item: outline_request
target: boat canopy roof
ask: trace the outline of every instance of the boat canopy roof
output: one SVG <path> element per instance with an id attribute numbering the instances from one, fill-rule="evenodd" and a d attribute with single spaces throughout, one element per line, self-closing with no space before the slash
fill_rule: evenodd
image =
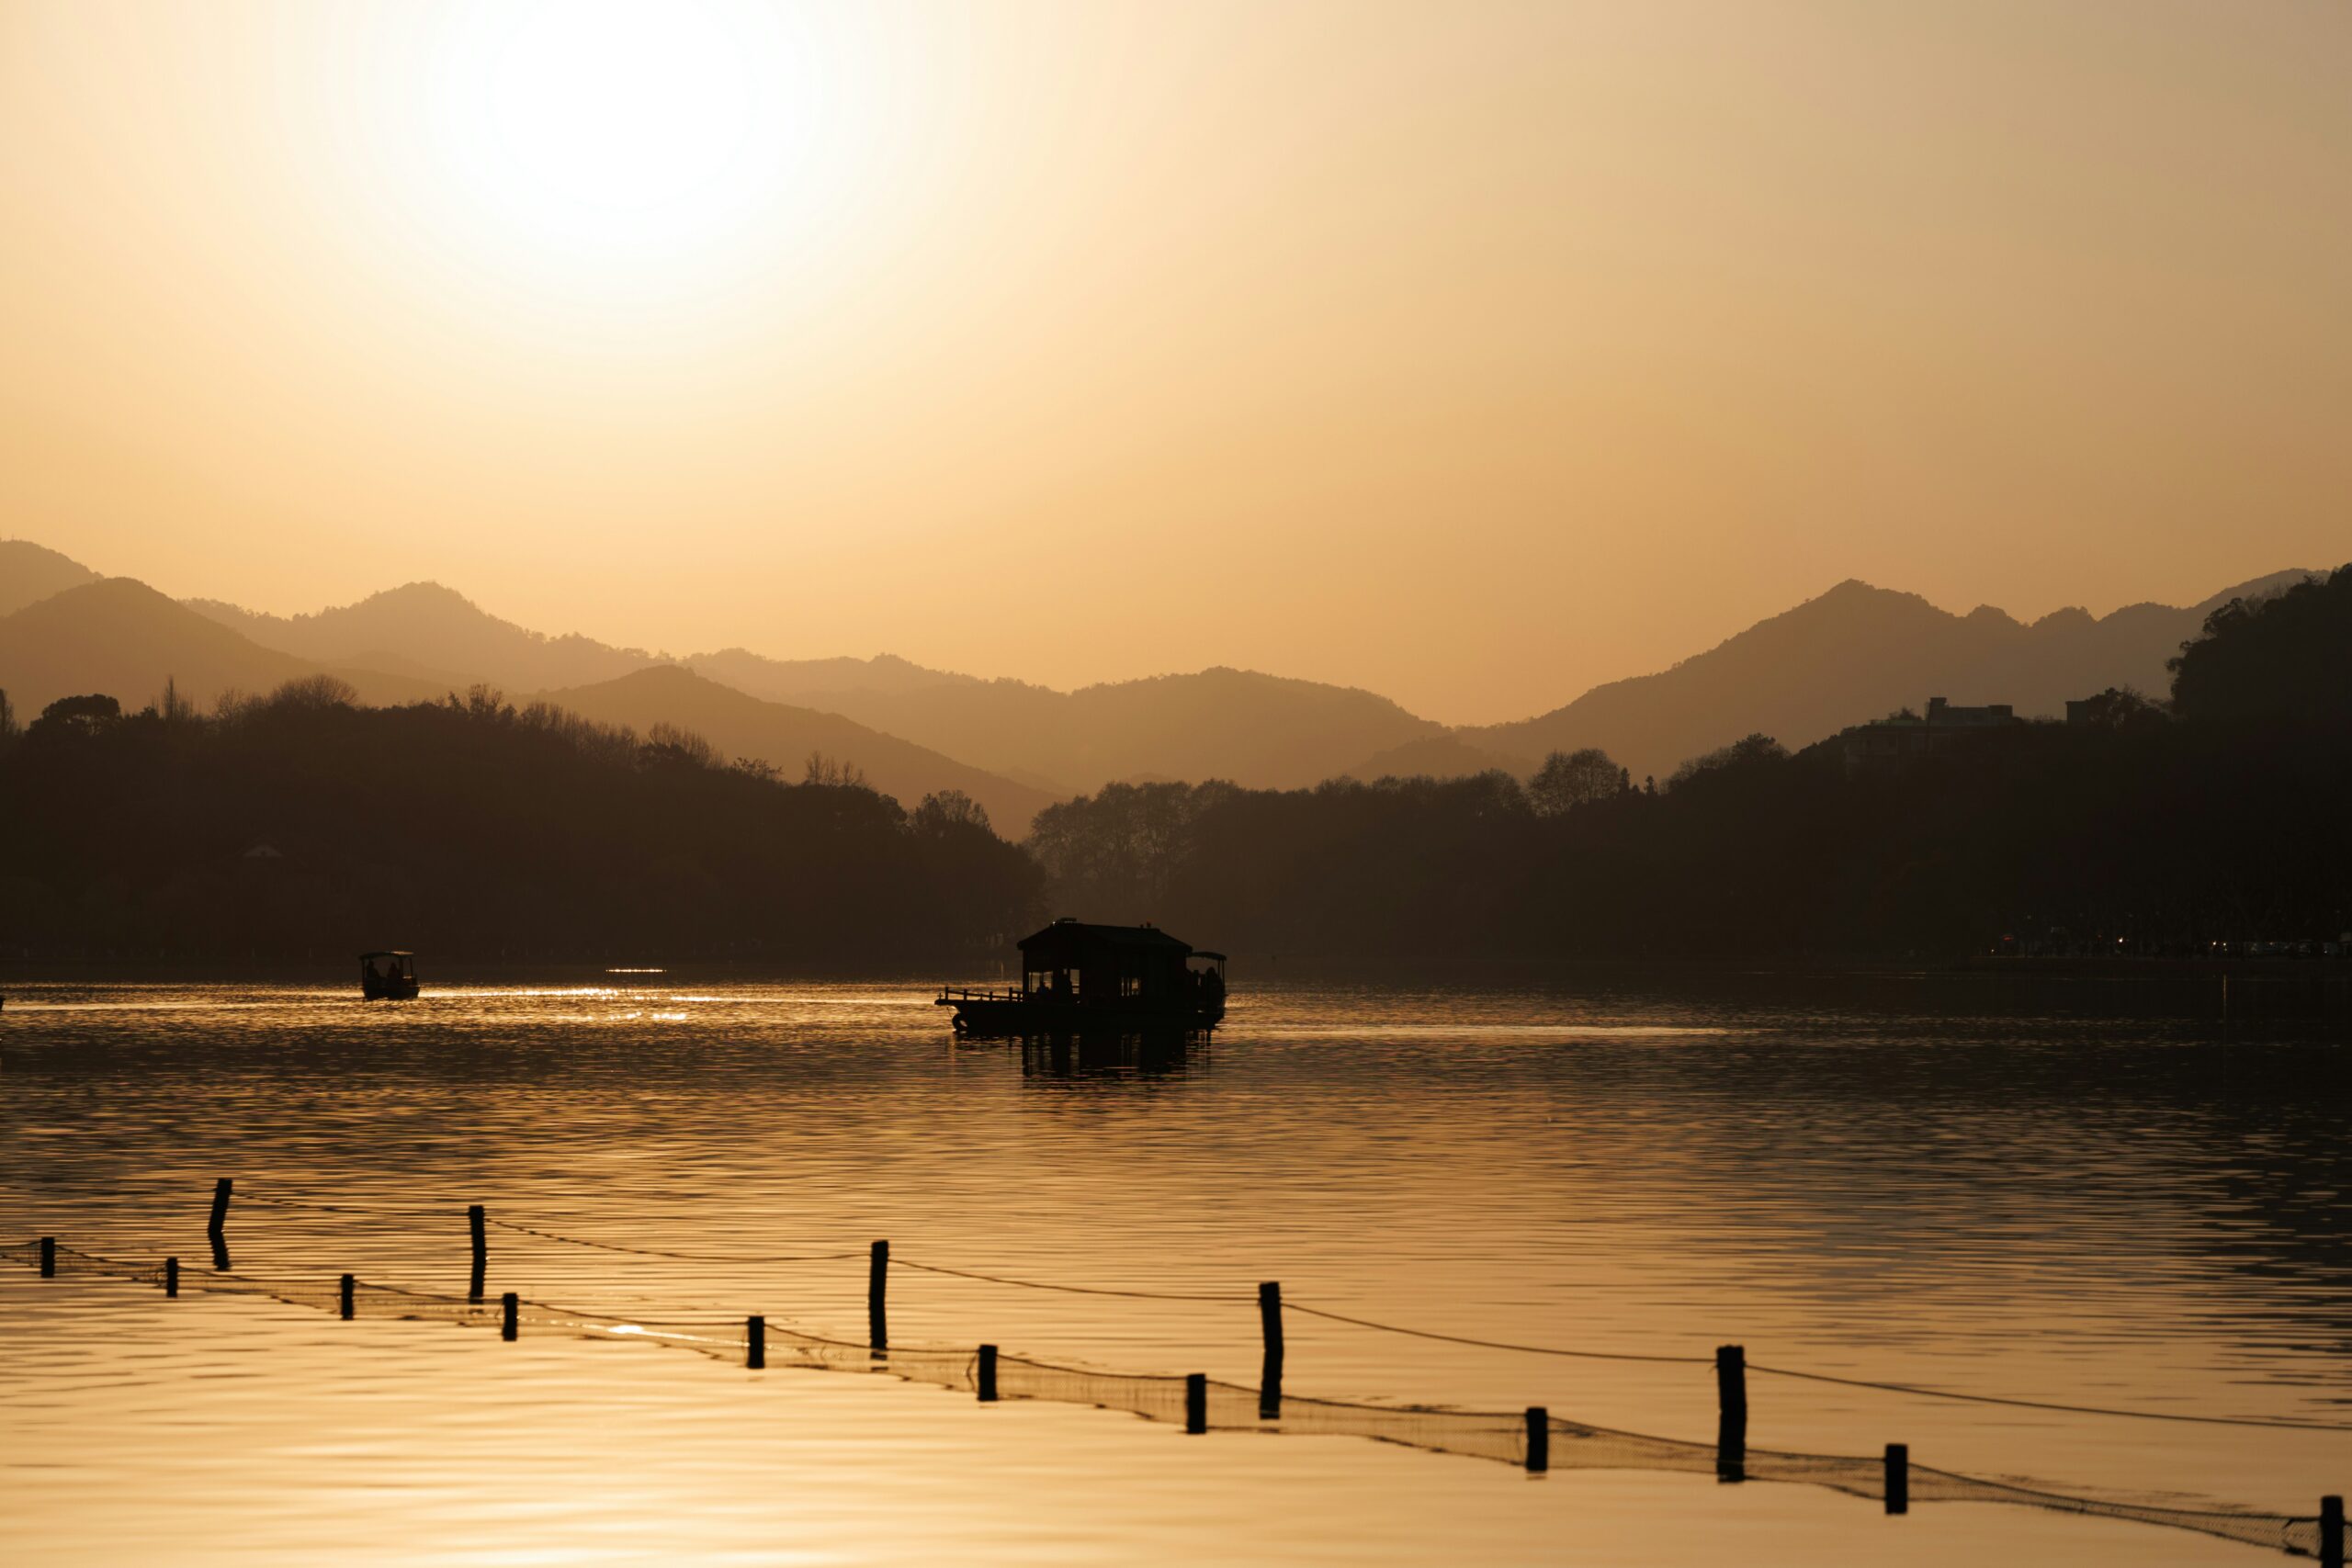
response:
<path id="1" fill-rule="evenodd" d="M 362 961 L 383 957 L 409 958 L 413 956 L 413 953 L 407 950 L 372 950 L 357 954 Z"/>
<path id="2" fill-rule="evenodd" d="M 1019 942 L 1016 945 L 1024 955 L 1048 958 L 1115 949 L 1153 951 L 1180 958 L 1192 953 L 1190 945 L 1150 925 L 1132 927 L 1091 924 L 1065 918 Z"/>

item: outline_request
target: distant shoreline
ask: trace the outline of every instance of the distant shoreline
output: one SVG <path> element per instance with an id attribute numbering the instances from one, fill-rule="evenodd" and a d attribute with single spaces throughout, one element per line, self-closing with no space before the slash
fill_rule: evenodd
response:
<path id="1" fill-rule="evenodd" d="M 1236 951 L 1232 955 L 1238 996 L 1257 983 L 1523 984 L 1581 977 L 1635 979 L 1872 979 L 2003 977 L 2018 979 L 2202 980 L 2238 979 L 2352 983 L 2352 958 L 2006 956 L 1976 954 L 1928 957 L 1853 954 L 1759 955 L 1431 956 L 1405 962 L 1321 953 L 1257 954 Z M 420 953 L 420 974 L 426 985 L 530 983 L 627 987 L 718 979 L 793 982 L 958 984 L 996 975 L 1005 964 L 975 956 L 926 962 L 895 957 L 862 963 L 831 957 L 806 963 L 686 957 L 666 962 L 650 957 L 627 965 L 598 959 L 450 957 L 438 959 Z M 74 958 L 49 955 L 27 960 L 0 956 L 0 987 L 106 980 L 242 984 L 305 984 L 357 988 L 349 962 L 262 958 L 231 963 L 199 958 Z"/>

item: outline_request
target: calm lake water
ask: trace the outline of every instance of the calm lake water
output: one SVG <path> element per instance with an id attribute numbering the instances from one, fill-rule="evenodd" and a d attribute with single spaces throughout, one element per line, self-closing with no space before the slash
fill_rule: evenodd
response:
<path id="1" fill-rule="evenodd" d="M 466 1290 L 464 1211 L 617 1245 L 715 1254 L 854 1253 L 848 1259 L 755 1265 L 657 1260 L 492 1230 L 489 1290 L 630 1314 L 771 1319 L 862 1338 L 867 1242 L 935 1266 L 1107 1290 L 1245 1294 L 1273 1278 L 1296 1303 L 1472 1338 L 1677 1357 L 1738 1341 L 1762 1365 L 2064 1403 L 2352 1425 L 2352 1201 L 2339 1147 L 2351 1086 L 2341 1016 L 2220 1023 L 2202 987 L 2086 983 L 2030 997 L 2002 980 L 1883 976 L 1420 990 L 1243 984 L 1216 1043 L 1159 1071 L 1056 1071 L 1003 1044 L 956 1044 L 918 986 L 764 983 L 633 975 L 577 986 L 456 985 L 373 1008 L 335 987 L 10 983 L 0 1038 L 0 1236 L 204 1268 L 212 1179 L 238 1179 L 229 1235 L 237 1271 Z M 876 1376 L 735 1367 L 679 1349 L 330 1314 L 0 1265 L 0 1482 L 10 1562 L 2253 1562 L 2256 1550 L 2150 1527 L 2024 1508 L 1935 1504 L 1887 1519 L 1874 1504 L 1810 1487 L 1590 1469 L 1531 1478 L 1504 1465 L 1344 1438 L 1207 1435 L 1074 1404 L 999 1404 Z M 2056 1414 L 1756 1376 L 1752 1447 L 1863 1455 L 1905 1440 L 1918 1462 L 2102 1496 L 2310 1515 L 2322 1493 L 2352 1491 L 2352 1435 Z M 1713 1440 L 1714 1382 L 1705 1365 L 1571 1359 L 1411 1338 L 1291 1314 L 1289 1393 L 1555 1414 L 1662 1437 Z M 1254 1305 L 1046 1292 L 899 1269 L 891 1280 L 892 1337 L 1138 1372 L 1258 1376 Z M 268 1196 L 384 1211 L 343 1214 L 261 1203 Z"/>

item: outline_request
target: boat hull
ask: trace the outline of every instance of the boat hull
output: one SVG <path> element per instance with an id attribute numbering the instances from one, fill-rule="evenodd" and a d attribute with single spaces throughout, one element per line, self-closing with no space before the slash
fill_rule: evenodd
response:
<path id="1" fill-rule="evenodd" d="M 934 1005 L 955 1009 L 953 1025 L 958 1034 L 1004 1036 L 1170 1030 L 1205 1032 L 1222 1021 L 1222 1003 L 1185 1008 L 1143 1008 L 1094 1006 L 1023 998 L 942 998 Z"/>

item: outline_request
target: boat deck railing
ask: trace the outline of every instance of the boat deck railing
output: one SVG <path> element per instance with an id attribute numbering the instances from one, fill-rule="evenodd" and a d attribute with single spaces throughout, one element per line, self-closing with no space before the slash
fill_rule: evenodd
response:
<path id="1" fill-rule="evenodd" d="M 1031 994 L 1018 988 L 987 988 L 954 987 L 943 986 L 937 1001 L 940 1005 L 971 1001 L 983 1002 L 1021 1002 L 1034 999 Z"/>

